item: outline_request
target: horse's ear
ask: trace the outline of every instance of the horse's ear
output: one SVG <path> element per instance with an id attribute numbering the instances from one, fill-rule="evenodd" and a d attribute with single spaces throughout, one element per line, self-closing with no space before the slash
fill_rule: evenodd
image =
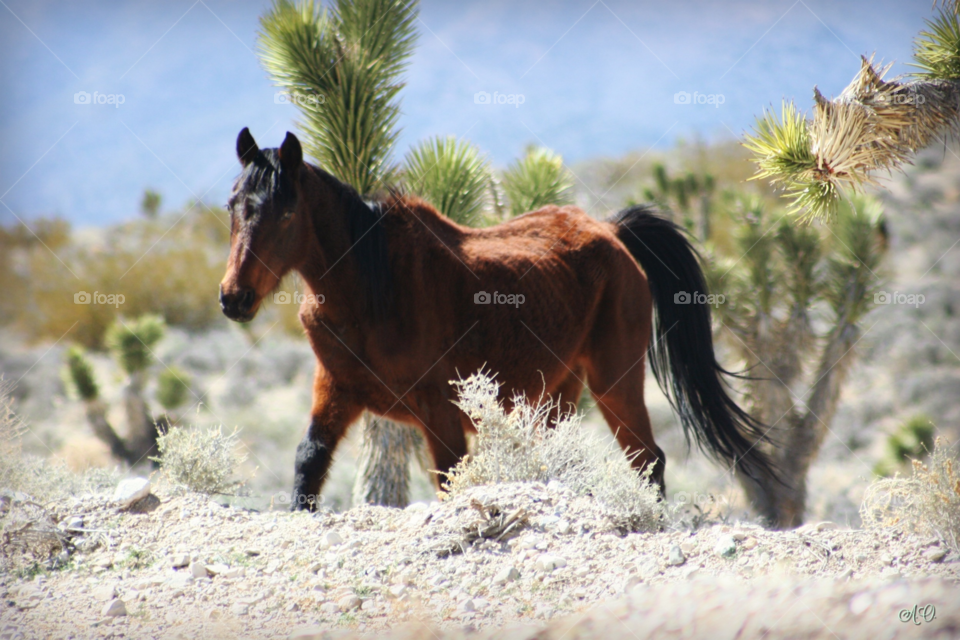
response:
<path id="1" fill-rule="evenodd" d="M 252 161 L 259 151 L 258 147 L 253 137 L 250 133 L 248 128 L 244 127 L 239 134 L 237 139 L 236 148 L 238 158 L 243 166 L 245 167 Z"/>
<path id="2" fill-rule="evenodd" d="M 287 132 L 286 136 L 279 149 L 279 156 L 282 167 L 295 175 L 303 161 L 302 149 L 299 141 L 294 134 Z"/>

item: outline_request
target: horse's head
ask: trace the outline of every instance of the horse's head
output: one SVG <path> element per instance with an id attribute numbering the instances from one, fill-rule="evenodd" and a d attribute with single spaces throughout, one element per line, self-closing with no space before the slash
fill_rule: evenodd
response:
<path id="1" fill-rule="evenodd" d="M 288 132 L 280 148 L 260 150 L 248 129 L 244 128 L 237 138 L 237 154 L 244 169 L 236 182 L 228 204 L 231 220 L 231 247 L 226 273 L 220 284 L 220 302 L 223 313 L 232 320 L 246 322 L 254 319 L 263 298 L 277 287 L 281 280 L 304 254 L 308 228 L 308 215 L 301 192 L 302 149 L 296 137 Z"/>

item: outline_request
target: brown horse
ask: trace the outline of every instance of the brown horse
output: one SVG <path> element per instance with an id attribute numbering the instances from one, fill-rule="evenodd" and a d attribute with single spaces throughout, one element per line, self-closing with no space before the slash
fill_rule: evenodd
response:
<path id="1" fill-rule="evenodd" d="M 714 354 L 708 306 L 697 301 L 706 288 L 695 252 L 677 226 L 642 207 L 630 208 L 608 221 L 594 220 L 575 207 L 549 206 L 487 229 L 466 228 L 448 220 L 423 200 L 396 194 L 371 202 L 320 168 L 304 163 L 299 140 L 288 132 L 280 148 L 260 150 L 246 127 L 237 138 L 237 153 L 243 167 L 229 202 L 232 230 L 229 263 L 219 291 L 224 314 L 240 323 L 253 319 L 263 301 L 292 269 L 299 273 L 310 292 L 298 313 L 317 358 L 311 422 L 297 450 L 292 508 L 314 510 L 333 452 L 349 426 L 366 410 L 421 428 L 438 470 L 449 471 L 467 451 L 465 433 L 472 423 L 455 405 L 451 380 L 483 368 L 496 373 L 504 400 L 516 393 L 539 398 L 544 391 L 558 402 L 575 403 L 586 383 L 622 447 L 636 453 L 636 468 L 653 465 L 652 479 L 663 489 L 664 454 L 654 441 L 644 397 L 644 364 L 649 353 L 654 374 L 673 401 L 687 430 L 706 451 L 752 475 L 768 464 L 755 445 L 761 430 L 727 395 Z"/>

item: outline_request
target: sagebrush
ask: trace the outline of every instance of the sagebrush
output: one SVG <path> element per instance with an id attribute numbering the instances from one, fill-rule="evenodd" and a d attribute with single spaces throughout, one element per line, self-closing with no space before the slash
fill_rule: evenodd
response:
<path id="1" fill-rule="evenodd" d="M 861 508 L 861 517 L 865 528 L 899 526 L 923 535 L 931 535 L 940 538 L 956 553 L 960 553 L 960 464 L 952 447 L 939 437 L 926 463 L 914 460 L 912 477 L 882 478 L 868 487 Z"/>
<path id="2" fill-rule="evenodd" d="M 225 435 L 220 426 L 205 429 L 182 427 L 172 427 L 157 439 L 157 445 L 160 455 L 153 459 L 158 462 L 162 473 L 175 487 L 205 494 L 232 494 L 242 487 L 243 481 L 235 479 L 236 470 L 248 457 L 241 449 L 238 429 Z"/>
<path id="3" fill-rule="evenodd" d="M 514 408 L 508 412 L 498 399 L 499 385 L 491 376 L 481 372 L 454 383 L 459 393 L 457 404 L 470 418 L 477 430 L 474 454 L 465 457 L 448 475 L 444 488 L 454 495 L 471 486 L 493 483 L 558 480 L 579 495 L 591 495 L 618 527 L 636 531 L 656 530 L 660 527 L 663 511 L 657 489 L 649 480 L 649 473 L 642 474 L 633 469 L 629 458 L 616 446 L 581 428 L 581 416 L 576 413 L 556 412 L 554 403 L 544 400 L 529 403 L 525 397 L 513 397 Z"/>

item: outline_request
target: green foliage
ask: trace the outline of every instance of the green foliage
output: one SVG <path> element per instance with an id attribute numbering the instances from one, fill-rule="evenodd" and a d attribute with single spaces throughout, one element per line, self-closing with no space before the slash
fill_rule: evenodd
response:
<path id="1" fill-rule="evenodd" d="M 394 174 L 390 157 L 398 135 L 399 102 L 396 97 L 404 85 L 400 80 L 416 41 L 417 3 L 392 0 L 338 0 L 331 11 L 323 10 L 311 0 L 295 4 L 286 0 L 278 0 L 261 20 L 258 48 L 262 64 L 277 84 L 288 92 L 302 114 L 301 127 L 306 135 L 305 149 L 326 169 L 364 194 L 371 193 L 385 186 Z"/>
<path id="2" fill-rule="evenodd" d="M 561 157 L 548 149 L 530 147 L 523 158 L 512 163 L 503 176 L 503 189 L 509 201 L 511 215 L 515 216 L 549 205 L 565 205 L 573 202 L 573 178 L 565 168 Z"/>
<path id="3" fill-rule="evenodd" d="M 148 218 L 152 219 L 157 217 L 162 199 L 161 195 L 157 192 L 148 188 L 144 193 L 141 203 L 141 212 Z"/>
<path id="4" fill-rule="evenodd" d="M 914 66 L 921 70 L 914 75 L 931 80 L 960 80 L 960 19 L 955 12 L 941 11 L 933 21 L 926 21 L 927 29 L 920 32 L 914 42 Z"/>
<path id="5" fill-rule="evenodd" d="M 904 423 L 893 433 L 887 439 L 885 456 L 879 460 L 874 469 L 875 474 L 882 477 L 888 477 L 893 475 L 902 468 L 905 463 L 911 460 L 919 460 L 928 456 L 934 447 L 935 433 L 936 429 L 931 419 L 926 414 L 919 414 L 912 417 Z"/>
<path id="6" fill-rule="evenodd" d="M 86 357 L 83 349 L 78 346 L 71 346 L 66 352 L 66 364 L 64 370 L 64 377 L 69 386 L 74 389 L 79 397 L 85 401 L 93 401 L 99 397 L 99 389 L 92 366 Z"/>
<path id="7" fill-rule="evenodd" d="M 191 377 L 184 371 L 176 367 L 169 367 L 161 371 L 157 379 L 157 399 L 163 408 L 170 411 L 182 405 L 188 398 L 190 393 Z"/>
<path id="8" fill-rule="evenodd" d="M 873 307 L 874 293 L 879 283 L 877 273 L 884 254 L 884 246 L 881 235 L 883 220 L 881 204 L 875 199 L 854 193 L 849 199 L 842 202 L 831 239 L 831 246 L 827 262 L 823 291 L 835 315 L 851 325 L 856 323 Z"/>
<path id="9" fill-rule="evenodd" d="M 704 240 L 710 237 L 710 219 L 713 206 L 713 197 L 716 186 L 714 177 L 709 173 L 698 174 L 688 171 L 684 177 L 670 178 L 663 163 L 655 163 L 653 167 L 654 188 L 646 188 L 643 192 L 644 199 L 655 203 L 663 210 L 672 212 L 677 222 Z M 698 216 L 693 214 L 699 204 Z"/>
<path id="10" fill-rule="evenodd" d="M 126 321 L 120 318 L 108 328 L 106 335 L 106 343 L 125 372 L 129 375 L 146 370 L 153 361 L 152 349 L 163 336 L 165 324 L 160 316 L 146 315 L 134 320 Z"/>
<path id="11" fill-rule="evenodd" d="M 431 203 L 444 215 L 461 224 L 475 226 L 482 221 L 482 214 L 488 199 L 488 187 L 492 177 L 489 166 L 476 146 L 466 141 L 459 141 L 453 136 L 432 138 L 421 142 L 407 153 L 404 163 L 404 183 L 410 191 Z"/>

